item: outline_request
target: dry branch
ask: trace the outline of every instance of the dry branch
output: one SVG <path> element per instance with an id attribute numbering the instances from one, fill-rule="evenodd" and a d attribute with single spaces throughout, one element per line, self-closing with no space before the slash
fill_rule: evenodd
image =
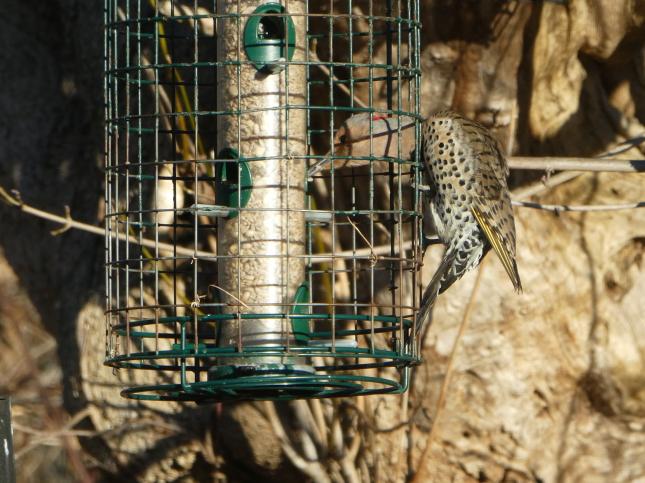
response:
<path id="1" fill-rule="evenodd" d="M 645 201 L 622 204 L 590 205 L 556 205 L 522 201 L 517 198 L 526 198 L 575 178 L 581 174 L 573 171 L 566 171 L 534 185 L 516 190 L 513 194 L 513 205 L 519 207 L 537 209 L 559 213 L 566 212 L 591 212 L 614 211 L 634 209 L 645 207 Z M 17 196 L 11 196 L 0 185 L 0 198 L 4 199 L 8 204 L 18 208 L 23 212 L 47 220 L 63 224 L 63 228 L 52 233 L 57 235 L 71 228 L 102 236 L 106 233 L 104 228 L 80 222 L 71 218 L 69 212 L 63 217 L 31 206 L 25 203 Z M 159 252 L 193 258 L 197 257 L 205 261 L 215 260 L 215 253 L 202 250 L 196 250 L 144 238 L 140 238 L 124 233 L 117 233 L 111 232 L 110 236 L 116 236 L 119 240 L 159 250 Z M 379 256 L 386 256 L 391 254 L 391 248 L 389 244 L 359 249 L 317 254 L 310 256 L 312 263 L 327 263 L 337 259 L 353 257 L 374 259 Z M 406 251 L 412 249 L 412 243 L 408 240 L 400 245 L 401 250 Z M 578 158 L 556 158 L 561 160 Z M 394 254 L 398 253 L 395 247 Z"/>
<path id="2" fill-rule="evenodd" d="M 586 205 L 545 204 L 533 202 L 521 201 L 512 200 L 512 205 L 520 207 L 538 209 L 557 213 L 566 212 L 596 212 L 615 211 L 635 209 L 645 207 L 645 202 L 643 201 L 633 203 L 621 204 Z"/>
<path id="3" fill-rule="evenodd" d="M 612 172 L 645 172 L 645 160 L 605 159 L 578 157 L 516 157 L 508 157 L 508 164 L 510 169 L 527 170 L 560 171 Z"/>
<path id="4" fill-rule="evenodd" d="M 74 228 L 97 235 L 104 236 L 106 233 L 105 229 L 101 227 L 80 222 L 72 219 L 70 216 L 64 217 L 33 207 L 20 200 L 19 196 L 11 196 L 4 188 L 0 187 L 0 198 L 4 199 L 9 205 L 16 207 L 25 213 L 47 220 L 63 224 L 65 229 L 70 228 Z M 186 248 L 144 238 L 139 239 L 125 233 L 111 233 L 110 236 L 117 236 L 119 240 L 141 245 L 150 248 L 158 248 L 160 252 L 171 254 L 175 253 L 181 256 L 207 258 L 216 256 L 212 253 L 198 250 L 193 250 Z"/>

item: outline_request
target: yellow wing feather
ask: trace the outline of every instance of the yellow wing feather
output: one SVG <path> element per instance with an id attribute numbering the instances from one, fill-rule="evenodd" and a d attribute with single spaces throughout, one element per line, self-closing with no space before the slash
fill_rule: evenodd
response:
<path id="1" fill-rule="evenodd" d="M 494 229 L 493 229 L 483 213 L 478 207 L 474 206 L 472 210 L 474 216 L 501 262 L 513 284 L 516 291 L 522 292 L 522 288 L 517 266 L 515 262 L 504 245 L 503 241 Z"/>

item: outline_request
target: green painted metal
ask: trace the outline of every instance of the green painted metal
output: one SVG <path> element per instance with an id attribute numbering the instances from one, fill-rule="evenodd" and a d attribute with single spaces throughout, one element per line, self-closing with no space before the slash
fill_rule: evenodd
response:
<path id="1" fill-rule="evenodd" d="M 286 14 L 283 6 L 278 3 L 267 3 L 257 7 L 246 22 L 244 30 L 244 48 L 248 58 L 258 70 L 267 70 L 271 72 L 276 72 L 285 68 L 284 62 L 292 60 L 296 45 L 296 35 L 294 23 L 290 16 Z"/>
<path id="2" fill-rule="evenodd" d="M 386 350 L 354 347 L 310 345 L 276 346 L 222 347 L 205 343 L 194 344 L 186 329 L 192 326 L 192 317 L 165 317 L 157 320 L 147 319 L 130 321 L 130 337 L 134 340 L 151 340 L 164 334 L 158 332 L 133 330 L 134 328 L 154 324 L 181 324 L 181 341 L 172 345 L 172 350 L 162 350 L 141 352 L 109 358 L 105 363 L 116 368 L 159 371 L 209 372 L 208 381 L 179 384 L 159 384 L 126 389 L 121 393 L 126 397 L 144 400 L 180 400 L 205 402 L 219 400 L 287 400 L 297 398 L 319 398 L 404 392 L 407 388 L 407 369 L 420 361 L 410 353 L 399 350 Z M 395 367 L 405 376 L 400 382 L 388 378 L 346 373 L 375 367 Z M 330 314 L 243 314 L 246 320 L 268 316 L 292 318 L 292 323 L 306 321 L 312 318 L 331 319 Z M 289 359 L 301 356 L 321 361 L 345 361 L 341 364 L 330 362 L 315 366 L 308 370 L 288 363 Z M 214 370 L 203 362 L 210 360 L 239 359 L 242 355 L 248 362 L 246 366 L 221 365 Z M 207 325 L 213 321 L 228 318 L 234 314 L 214 314 L 198 318 L 199 324 Z M 286 363 L 269 365 L 254 362 L 269 356 L 283 357 Z M 336 338 L 356 337 L 366 331 L 356 330 L 336 331 Z M 351 321 L 366 320 L 368 316 L 337 314 L 338 320 Z M 300 341 L 330 337 L 330 332 L 312 332 Z M 384 322 L 394 326 L 400 319 L 390 316 L 374 316 Z M 303 288 L 299 300 L 305 300 L 305 292 Z M 413 321 L 405 320 L 406 326 L 411 327 Z M 125 326 L 121 329 L 125 335 Z"/>
<path id="3" fill-rule="evenodd" d="M 373 321 L 384 325 L 389 324 L 393 325 L 403 321 L 405 327 L 411 327 L 411 318 L 400 318 L 395 316 L 379 315 L 372 316 L 363 314 L 303 314 L 293 313 L 289 314 L 277 313 L 253 313 L 227 314 L 217 313 L 215 314 L 208 314 L 197 317 L 198 322 L 204 322 L 228 320 L 233 320 L 238 318 L 242 320 L 254 320 L 260 318 L 264 319 L 268 318 L 273 319 L 280 318 L 294 320 L 330 320 L 334 319 L 340 321 Z M 130 320 L 120 324 L 113 324 L 115 330 L 125 331 L 126 327 L 133 328 L 158 324 L 190 323 L 194 321 L 194 317 L 190 316 L 164 316 L 157 319 L 147 318 L 149 319 Z M 312 335 L 319 334 L 314 332 Z"/>
<path id="4" fill-rule="evenodd" d="M 275 158 L 247 155 L 216 145 L 212 127 L 224 116 L 235 125 L 244 115 L 258 110 L 221 110 L 210 100 L 220 86 L 214 79 L 221 68 L 258 69 L 266 73 L 303 67 L 307 73 L 307 99 L 260 110 L 278 110 L 288 117 L 292 110 L 307 110 L 307 144 L 329 147 L 340 124 L 351 115 L 371 111 L 386 116 L 409 116 L 420 119 L 420 0 L 402 1 L 395 11 L 408 13 L 393 16 L 390 0 L 375 0 L 360 19 L 352 14 L 352 0 L 334 2 L 335 9 L 348 9 L 344 17 L 319 12 L 309 15 L 319 5 L 308 1 L 305 36 L 297 39 L 293 19 L 278 2 L 261 5 L 256 11 L 225 14 L 200 10 L 189 16 L 178 7 L 169 16 L 141 1 L 139 7 L 126 0 L 105 0 L 105 71 L 107 155 L 106 192 L 116 194 L 105 213 L 109 232 L 107 266 L 108 298 L 114 300 L 106 310 L 110 334 L 105 363 L 111 367 L 156 372 L 155 384 L 124 389 L 123 396 L 140 400 L 219 401 L 354 396 L 403 392 L 408 388 L 410 369 L 421 360 L 413 337 L 414 307 L 401 308 L 396 299 L 403 285 L 399 278 L 420 268 L 415 254 L 422 239 L 420 193 L 412 188 L 412 203 L 402 203 L 403 177 L 412 177 L 414 187 L 421 185 L 419 154 L 389 158 L 331 154 L 328 159 L 364 160 L 362 169 L 328 172 L 323 176 L 333 192 L 349 185 L 353 195 L 324 207 L 314 206 L 310 195 L 306 211 L 328 213 L 330 222 L 307 221 L 306 261 L 306 278 L 290 303 L 268 314 L 252 308 L 224 314 L 222 298 L 208 286 L 216 281 L 217 262 L 226 258 L 217 254 L 206 257 L 183 255 L 153 248 L 145 256 L 134 240 L 155 238 L 154 212 L 144 207 L 145 196 L 159 180 L 162 166 L 171 169 L 174 183 L 190 183 L 192 178 L 215 187 L 215 204 L 230 208 L 228 216 L 239 216 L 247 207 L 253 188 L 249 164 Z M 322 251 L 314 242 L 318 227 L 352 233 L 351 250 L 366 247 L 347 221 L 348 216 L 372 243 L 380 230 L 390 231 L 391 241 L 412 241 L 413 249 L 405 255 L 392 250 L 375 258 L 365 254 L 341 257 L 352 288 L 350 297 L 339 301 L 332 289 L 328 306 L 321 295 L 323 279 L 333 285 L 340 270 L 331 262 L 315 261 Z M 289 335 L 281 345 L 248 346 L 219 344 L 218 333 L 223 321 L 240 320 L 243 324 L 266 318 L 280 319 Z M 187 203 L 204 203 L 191 199 L 179 208 L 163 241 L 204 251 L 209 247 L 200 236 L 218 221 L 213 217 L 201 222 Z M 198 25 L 230 22 L 243 33 L 242 56 L 226 61 L 213 57 L 214 43 Z M 393 295 L 391 301 L 375 300 L 374 280 L 387 278 Z M 311 164 L 327 155 L 321 149 L 289 154 L 293 160 Z M 375 178 L 387 177 L 391 199 L 379 204 Z M 368 56 L 356 57 L 357 45 L 367 45 Z M 297 357 L 311 362 L 311 369 L 292 363 Z M 413 228 L 403 236 L 393 234 L 404 224 Z M 117 241 L 116 234 L 131 236 L 132 243 Z M 376 92 L 387 92 L 387 104 L 382 104 Z M 190 102 L 177 108 L 177 99 L 184 101 L 182 88 Z M 260 362 L 268 356 L 277 359 L 274 365 Z M 166 98 L 170 100 L 170 111 L 162 110 Z M 355 202 L 361 193 L 370 203 Z M 305 54 L 294 58 L 297 45 Z M 310 190 L 308 179 L 298 189 Z M 180 153 L 181 143 L 193 148 Z M 162 42 L 168 46 L 168 56 L 161 48 Z M 211 149 L 220 161 L 213 163 Z M 366 375 L 376 368 L 379 376 Z M 385 161 L 385 170 L 374 168 Z M 414 281 L 407 290 L 419 288 Z M 214 176 L 207 173 L 214 163 Z"/>
<path id="5" fill-rule="evenodd" d="M 226 148 L 219 152 L 218 158 L 222 160 L 225 159 L 237 160 L 234 162 L 220 162 L 216 165 L 215 172 L 215 182 L 216 204 L 232 208 L 228 214 L 228 218 L 233 218 L 239 215 L 239 208 L 244 208 L 248 203 L 252 193 L 253 186 L 251 173 L 248 164 L 245 160 L 240 160 L 239 153 L 234 149 L 230 148 Z"/>
<path id="6" fill-rule="evenodd" d="M 295 296 L 294 305 L 291 311 L 291 315 L 308 315 L 311 307 L 307 304 L 310 302 L 310 292 L 308 282 L 303 282 L 297 290 Z M 309 325 L 309 321 L 312 320 L 304 317 L 293 317 L 291 320 L 293 334 L 297 342 L 301 344 L 306 343 L 311 337 L 311 331 Z"/>
<path id="7" fill-rule="evenodd" d="M 245 377 L 238 374 L 231 373 L 230 377 L 223 377 L 219 380 L 194 383 L 182 385 L 176 384 L 160 384 L 125 389 L 120 393 L 125 397 L 142 400 L 157 401 L 195 401 L 201 403 L 219 401 L 264 400 L 284 401 L 295 399 L 342 397 L 371 395 L 376 394 L 399 394 L 408 390 L 409 367 L 402 369 L 404 375 L 401 383 L 386 378 L 352 375 L 307 375 L 295 370 L 291 372 L 285 371 L 279 373 Z M 369 385 L 376 386 L 368 389 Z"/>

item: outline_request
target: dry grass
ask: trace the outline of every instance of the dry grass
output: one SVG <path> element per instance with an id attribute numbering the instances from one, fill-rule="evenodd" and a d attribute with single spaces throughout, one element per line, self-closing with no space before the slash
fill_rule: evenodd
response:
<path id="1" fill-rule="evenodd" d="M 58 360 L 56 340 L 44 328 L 38 314 L 21 288 L 11 267 L 0 256 L 0 340 L 0 385 L 2 394 L 11 396 L 14 436 L 14 447 L 16 462 L 17 481 L 47 481 L 51 482 L 92 481 L 82 459 L 78 437 L 68 422 L 77 423 L 76 418 L 72 418 L 63 410 L 61 371 Z"/>

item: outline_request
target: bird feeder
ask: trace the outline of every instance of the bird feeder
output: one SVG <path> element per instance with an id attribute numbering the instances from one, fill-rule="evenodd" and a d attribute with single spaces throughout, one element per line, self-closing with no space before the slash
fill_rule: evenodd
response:
<path id="1" fill-rule="evenodd" d="M 137 384 L 122 390 L 124 396 L 137 399 L 209 401 L 251 399 L 287 399 L 405 392 L 411 366 L 419 361 L 414 325 L 419 289 L 421 214 L 418 163 L 413 154 L 418 137 L 419 63 L 419 2 L 353 0 L 331 2 L 227 0 L 204 2 L 172 0 L 105 0 L 106 198 L 106 365 L 132 370 Z M 343 128 L 356 115 L 364 115 L 366 134 L 360 149 L 347 149 Z M 386 150 L 374 126 L 385 119 L 389 127 Z"/>

